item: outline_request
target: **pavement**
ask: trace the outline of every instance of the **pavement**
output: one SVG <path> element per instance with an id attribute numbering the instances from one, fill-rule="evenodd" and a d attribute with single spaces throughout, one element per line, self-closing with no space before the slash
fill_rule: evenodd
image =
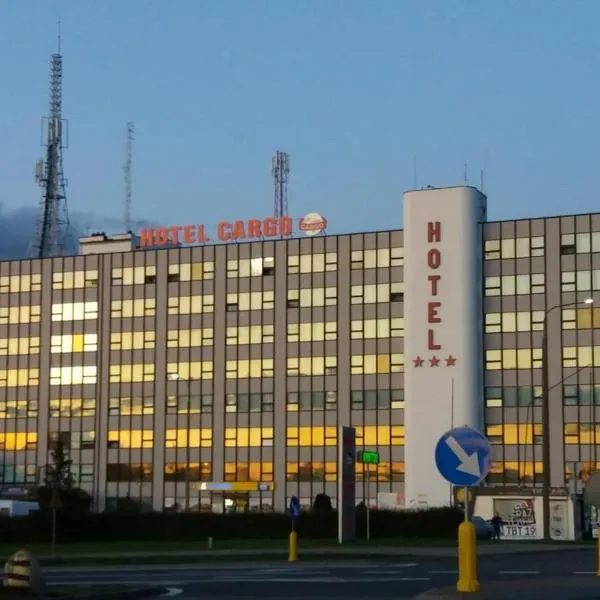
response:
<path id="1" fill-rule="evenodd" d="M 557 600 L 579 599 L 583 600 L 600 599 L 600 578 L 595 576 L 596 550 L 588 545 L 585 549 L 569 548 L 554 552 L 538 551 L 520 552 L 517 557 L 512 553 L 483 554 L 478 558 L 478 576 L 482 592 L 478 594 L 460 595 L 455 592 L 457 575 L 455 558 L 446 556 L 424 556 L 407 559 L 381 558 L 376 557 L 366 560 L 327 559 L 320 563 L 282 563 L 253 563 L 180 565 L 113 567 L 45 568 L 43 572 L 49 585 L 97 584 L 119 582 L 143 586 L 160 586 L 168 588 L 178 600 L 260 599 L 264 598 L 305 600 L 363 598 L 374 600 L 420 598 L 424 599 L 451 600 L 470 596 L 496 600 L 511 598 Z"/>

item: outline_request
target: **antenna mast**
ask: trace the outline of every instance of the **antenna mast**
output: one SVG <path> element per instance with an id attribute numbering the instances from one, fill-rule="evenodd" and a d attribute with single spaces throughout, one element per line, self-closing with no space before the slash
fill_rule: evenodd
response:
<path id="1" fill-rule="evenodd" d="M 287 153 L 277 150 L 275 155 L 272 160 L 272 173 L 274 180 L 274 216 L 277 218 L 288 215 L 288 186 L 290 167 L 289 155 Z"/>
<path id="2" fill-rule="evenodd" d="M 66 198 L 66 181 L 63 170 L 63 151 L 69 146 L 64 134 L 68 133 L 67 123 L 62 117 L 62 88 L 63 66 L 61 50 L 61 35 L 59 24 L 57 52 L 51 55 L 50 99 L 49 116 L 42 119 L 42 126 L 46 130 L 45 159 L 41 159 L 36 163 L 35 174 L 36 183 L 43 189 L 40 204 L 35 237 L 31 245 L 30 255 L 35 258 L 58 256 L 72 249 L 68 247 L 70 240 L 69 222 Z"/>
<path id="3" fill-rule="evenodd" d="M 124 217 L 125 231 L 127 232 L 131 231 L 131 219 L 132 197 L 132 169 L 134 130 L 134 122 L 127 122 L 127 132 L 126 155 L 124 165 L 125 191 L 125 212 Z"/>

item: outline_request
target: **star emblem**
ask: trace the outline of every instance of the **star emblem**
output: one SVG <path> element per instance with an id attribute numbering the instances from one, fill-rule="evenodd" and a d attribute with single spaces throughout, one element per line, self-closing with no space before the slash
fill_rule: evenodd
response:
<path id="1" fill-rule="evenodd" d="M 420 356 L 417 356 L 416 359 L 413 359 L 414 365 L 414 367 L 422 367 L 424 362 L 424 358 L 423 360 Z"/>
<path id="2" fill-rule="evenodd" d="M 429 358 L 430 365 L 431 367 L 435 367 L 439 366 L 440 359 L 435 356 L 433 356 L 430 360 Z"/>
<path id="3" fill-rule="evenodd" d="M 446 361 L 446 365 L 447 367 L 451 367 L 455 366 L 456 362 L 457 359 L 451 355 L 450 355 L 444 360 Z"/>

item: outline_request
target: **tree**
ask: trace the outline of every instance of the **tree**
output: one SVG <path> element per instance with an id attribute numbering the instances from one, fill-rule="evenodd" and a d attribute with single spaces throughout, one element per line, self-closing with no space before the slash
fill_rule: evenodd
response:
<path id="1" fill-rule="evenodd" d="M 51 463 L 46 465 L 45 470 L 44 485 L 49 488 L 61 491 L 64 490 L 71 490 L 74 485 L 73 477 L 71 472 L 72 460 L 68 458 L 67 450 L 62 440 L 59 438 L 51 452 Z"/>
<path id="2" fill-rule="evenodd" d="M 333 511 L 332 505 L 331 498 L 327 495 L 323 493 L 320 493 L 316 495 L 313 505 L 313 511 Z"/>

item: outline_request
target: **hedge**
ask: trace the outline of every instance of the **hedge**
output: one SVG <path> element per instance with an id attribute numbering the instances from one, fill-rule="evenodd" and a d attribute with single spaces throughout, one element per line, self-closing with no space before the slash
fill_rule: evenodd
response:
<path id="1" fill-rule="evenodd" d="M 283 539 L 290 533 L 290 519 L 287 514 L 269 513 L 241 513 L 225 514 L 203 513 L 90 513 L 73 517 L 59 512 L 57 523 L 57 542 L 62 543 L 78 542 L 153 541 L 204 541 L 209 536 L 222 540 L 251 539 Z M 463 515 L 452 507 L 417 511 L 371 511 L 371 538 L 413 538 L 417 537 L 442 538 L 454 538 Z M 47 543 L 51 538 L 51 518 L 47 511 L 24 517 L 0 517 L 1 539 L 3 543 Z M 312 539 L 331 539 L 337 537 L 337 513 L 333 511 L 310 511 L 301 514 L 296 527 L 300 537 Z M 357 538 L 365 538 L 366 523 L 364 510 L 357 509 Z"/>

